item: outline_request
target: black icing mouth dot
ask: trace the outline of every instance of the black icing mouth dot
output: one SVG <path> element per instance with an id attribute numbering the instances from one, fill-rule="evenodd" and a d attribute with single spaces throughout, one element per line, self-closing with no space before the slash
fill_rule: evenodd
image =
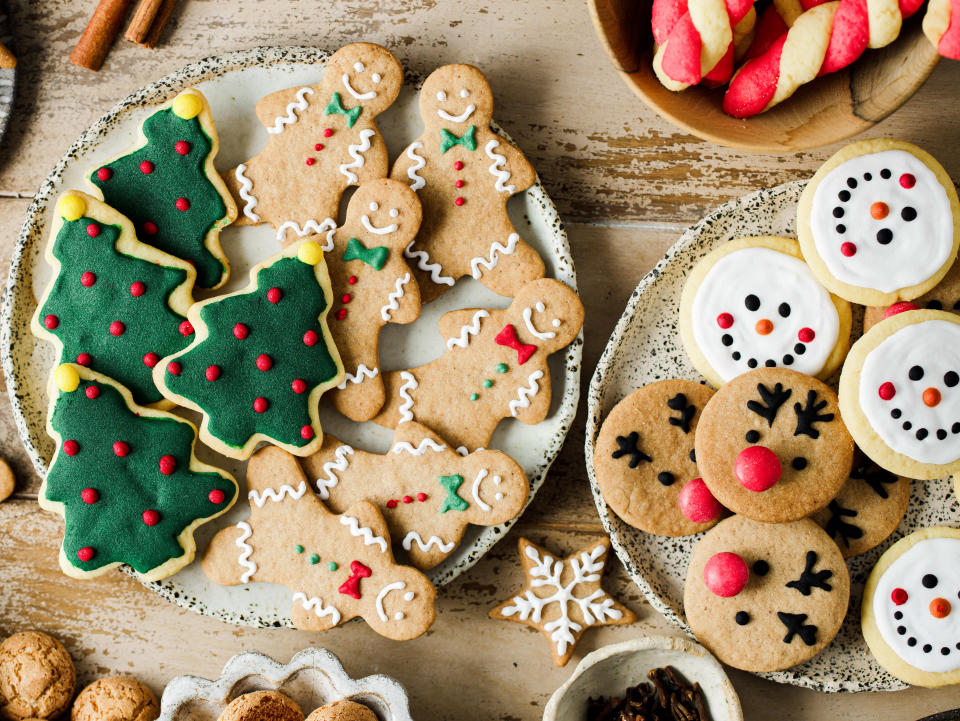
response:
<path id="1" fill-rule="evenodd" d="M 664 471 L 657 474 L 659 475 L 657 477 L 658 482 L 665 486 L 670 486 L 675 482 L 675 478 L 673 474 L 669 472 Z"/>
<path id="2" fill-rule="evenodd" d="M 925 574 L 921 580 L 922 585 L 926 588 L 931 589 L 938 585 L 938 578 L 933 574 Z"/>
<path id="3" fill-rule="evenodd" d="M 728 346 L 732 345 L 734 341 L 733 337 L 729 334 L 722 334 L 721 341 L 724 346 Z"/>
<path id="4" fill-rule="evenodd" d="M 865 181 L 869 181 L 868 182 L 872 180 L 872 174 L 868 172 L 866 172 L 863 177 Z"/>
<path id="5" fill-rule="evenodd" d="M 889 179 L 892 175 L 891 171 L 890 170 L 885 168 L 886 169 L 881 170 L 880 175 L 882 179 Z"/>
<path id="6" fill-rule="evenodd" d="M 755 430 L 749 430 L 745 435 L 745 440 L 749 443 L 753 444 L 757 443 L 760 439 L 760 433 Z"/>
<path id="7" fill-rule="evenodd" d="M 782 359 L 782 363 L 787 366 L 792 365 L 794 361 L 794 357 L 789 354 L 785 354 Z"/>
<path id="8" fill-rule="evenodd" d="M 930 434 L 926 428 L 921 428 L 917 430 L 915 435 L 918 440 L 923 440 Z"/>
<path id="9" fill-rule="evenodd" d="M 794 347 L 794 352 L 799 355 L 803 355 L 806 350 L 805 344 L 801 343 L 797 343 Z"/>
<path id="10" fill-rule="evenodd" d="M 911 430 L 913 424 L 909 421 L 907 421 L 902 424 L 902 429 L 907 431 Z"/>
<path id="11" fill-rule="evenodd" d="M 739 351 L 734 351 L 731 355 L 732 359 L 735 361 L 739 361 L 742 357 Z"/>
<path id="12" fill-rule="evenodd" d="M 858 183 L 856 179 L 851 177 L 847 179 L 847 186 L 852 189 L 854 189 L 858 187 Z"/>
<path id="13" fill-rule="evenodd" d="M 882 245 L 886 245 L 893 241 L 893 231 L 887 228 L 883 228 L 877 232 L 876 237 L 878 242 Z"/>
<path id="14" fill-rule="evenodd" d="M 743 611 L 738 611 L 735 615 L 735 621 L 738 625 L 742 626 L 747 625 L 750 621 L 750 616 L 747 612 Z"/>
<path id="15" fill-rule="evenodd" d="M 893 408 L 890 413 L 891 417 L 895 419 L 899 419 L 902 415 L 902 411 L 898 408 Z"/>
<path id="16" fill-rule="evenodd" d="M 756 368 L 758 364 L 757 360 L 753 358 L 749 358 L 747 362 L 748 367 L 752 368 Z"/>
<path id="17" fill-rule="evenodd" d="M 767 359 L 765 362 L 765 366 L 768 367 L 776 367 L 776 361 L 772 359 Z"/>
<path id="18" fill-rule="evenodd" d="M 838 219 L 844 217 L 845 213 L 844 209 L 840 206 L 836 206 L 833 210 L 833 217 Z"/>
<path id="19" fill-rule="evenodd" d="M 760 301 L 758 297 L 754 294 L 750 294 L 745 297 L 744 303 L 746 308 L 751 311 L 755 311 L 759 309 L 760 305 Z"/>
<path id="20" fill-rule="evenodd" d="M 921 380 L 924 376 L 924 371 L 922 367 L 918 365 L 915 365 L 910 368 L 908 373 L 908 377 L 913 381 L 917 381 Z"/>
<path id="21" fill-rule="evenodd" d="M 907 639 L 907 645 L 911 647 L 913 647 L 917 645 L 917 640 L 915 637 L 911 637 Z"/>
<path id="22" fill-rule="evenodd" d="M 945 440 L 948 434 L 947 431 L 943 429 L 938 429 L 936 433 L 936 435 L 939 440 Z"/>
<path id="23" fill-rule="evenodd" d="M 791 465 L 793 469 L 799 471 L 803 470 L 807 467 L 808 463 L 807 459 L 801 456 L 797 456 L 792 460 Z"/>
<path id="24" fill-rule="evenodd" d="M 894 619 L 897 620 L 901 620 L 903 617 L 903 613 L 900 611 L 896 611 L 894 614 Z"/>
<path id="25" fill-rule="evenodd" d="M 915 208 L 908 206 L 901 211 L 901 216 L 903 220 L 907 222 L 911 222 L 917 218 L 917 212 Z"/>
<path id="26" fill-rule="evenodd" d="M 842 235 L 842 234 L 846 233 L 847 227 L 843 224 L 838 224 L 835 229 L 837 233 Z"/>
<path id="27" fill-rule="evenodd" d="M 952 425 L 951 430 L 952 434 L 960 434 L 960 422 L 957 422 Z"/>
<path id="28" fill-rule="evenodd" d="M 770 568 L 769 563 L 766 561 L 761 559 L 754 562 L 752 569 L 755 574 L 759 576 L 765 576 L 769 572 Z"/>
<path id="29" fill-rule="evenodd" d="M 841 190 L 838 195 L 838 199 L 842 202 L 846 202 L 850 200 L 851 196 L 850 192 L 847 190 Z"/>

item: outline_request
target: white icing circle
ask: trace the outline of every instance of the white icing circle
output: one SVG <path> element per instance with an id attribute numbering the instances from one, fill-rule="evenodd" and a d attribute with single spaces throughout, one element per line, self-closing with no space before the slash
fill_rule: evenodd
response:
<path id="1" fill-rule="evenodd" d="M 465 88 L 461 90 L 459 94 L 461 98 L 466 98 L 470 95 L 469 91 Z"/>
<path id="2" fill-rule="evenodd" d="M 399 209 L 394 208 L 389 211 L 389 213 L 390 217 L 394 218 L 398 217 L 399 213 Z"/>
<path id="3" fill-rule="evenodd" d="M 438 91 L 436 96 L 438 101 L 443 102 L 447 99 L 447 94 L 443 91 Z"/>
<path id="4" fill-rule="evenodd" d="M 953 247 L 954 231 L 950 201 L 935 173 L 913 154 L 901 150 L 889 150 L 852 158 L 834 169 L 818 184 L 811 208 L 810 227 L 815 247 L 832 276 L 849 285 L 889 292 L 919 284 L 928 279 L 948 261 Z M 871 207 L 874 203 L 885 203 L 890 213 L 883 219 L 872 218 Z M 900 180 L 905 173 L 915 177 L 915 184 L 910 189 L 902 187 Z M 877 239 L 880 231 L 892 231 L 892 238 L 884 245 Z M 844 243 L 852 243 L 856 248 L 854 255 L 846 256 L 841 250 Z M 915 218 L 907 220 L 913 210 Z"/>
<path id="5" fill-rule="evenodd" d="M 953 538 L 935 537 L 920 541 L 894 561 L 878 581 L 872 601 L 872 609 L 880 635 L 890 648 L 908 664 L 923 671 L 939 673 L 953 671 L 960 668 L 960 586 L 960 540 Z M 953 608 L 945 618 L 935 618 L 930 611 L 930 602 L 937 598 L 947 599 Z M 891 596 L 894 590 L 899 588 L 907 592 L 907 601 L 900 605 L 894 603 Z M 928 574 L 936 577 L 936 585 L 931 588 L 924 587 L 923 580 Z M 908 645 L 911 638 L 916 640 L 915 646 Z M 901 618 L 894 617 L 899 611 Z"/>
<path id="6" fill-rule="evenodd" d="M 769 248 L 750 247 L 734 251 L 721 258 L 710 268 L 697 291 L 692 305 L 691 322 L 695 342 L 710 365 L 723 380 L 727 381 L 756 367 L 764 367 L 769 361 L 813 376 L 822 370 L 838 339 L 839 316 L 828 292 L 818 283 L 806 263 L 792 256 Z M 798 335 L 802 329 L 814 330 L 814 340 L 801 343 Z M 760 320 L 770 321 L 773 330 L 763 336 L 756 326 Z M 725 313 L 732 317 L 733 323 L 727 329 L 718 324 L 718 316 Z M 747 307 L 746 299 L 752 295 L 759 299 L 760 305 L 754 312 Z M 780 311 L 783 304 L 789 305 L 789 314 L 784 318 Z"/>
<path id="7" fill-rule="evenodd" d="M 362 72 L 365 70 L 365 66 L 360 62 L 356 62 L 353 67 L 356 72 Z"/>
<path id="8" fill-rule="evenodd" d="M 377 211 L 379 207 L 377 203 L 375 202 L 371 202 L 368 208 L 372 211 Z"/>
<path id="9" fill-rule="evenodd" d="M 370 76 L 374 83 L 379 83 L 382 79 L 380 74 L 378 73 L 374 73 Z"/>
<path id="10" fill-rule="evenodd" d="M 411 591 L 407 591 L 403 596 L 404 600 L 408 602 L 413 600 L 415 596 L 415 593 Z"/>
<path id="11" fill-rule="evenodd" d="M 960 325 L 944 320 L 928 320 L 906 326 L 892 334 L 866 355 L 861 371 L 859 390 L 859 404 L 870 426 L 891 449 L 922 463 L 946 464 L 960 459 L 960 433 L 953 433 L 954 424 L 960 423 L 960 385 L 948 386 L 945 377 L 949 372 L 960 374 Z M 939 404 L 929 408 L 923 401 L 924 391 L 932 387 L 940 393 Z M 891 382 L 896 393 L 886 401 L 880 395 L 880 386 Z M 918 380 L 911 380 L 910 371 L 915 367 L 921 368 L 924 375 Z M 921 439 L 916 436 L 922 429 L 927 430 Z"/>

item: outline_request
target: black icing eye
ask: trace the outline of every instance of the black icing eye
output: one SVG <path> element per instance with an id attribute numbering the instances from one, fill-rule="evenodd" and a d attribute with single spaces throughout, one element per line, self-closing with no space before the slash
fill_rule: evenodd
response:
<path id="1" fill-rule="evenodd" d="M 909 378 L 913 381 L 917 381 L 921 380 L 924 376 L 924 371 L 922 367 L 917 364 L 909 369 L 908 374 Z"/>
<path id="2" fill-rule="evenodd" d="M 876 236 L 877 240 L 881 245 L 885 245 L 890 243 L 893 239 L 893 232 L 887 228 L 883 228 L 877 232 Z"/>
<path id="3" fill-rule="evenodd" d="M 769 572 L 770 568 L 769 563 L 766 561 L 761 559 L 754 562 L 752 569 L 755 574 L 759 576 L 765 576 Z"/>
<path id="4" fill-rule="evenodd" d="M 753 311 L 757 311 L 760 306 L 760 300 L 755 294 L 750 294 L 744 299 L 745 306 L 748 310 Z"/>
<path id="5" fill-rule="evenodd" d="M 847 229 L 845 225 L 841 223 L 837 225 L 835 229 L 838 234 L 845 234 Z"/>
<path id="6" fill-rule="evenodd" d="M 863 177 L 865 181 L 871 181 L 873 177 L 871 173 L 867 172 L 868 173 L 865 173 Z"/>
<path id="7" fill-rule="evenodd" d="M 926 588 L 930 589 L 936 587 L 938 583 L 938 578 L 933 574 L 925 574 L 921 580 L 922 585 Z"/>
<path id="8" fill-rule="evenodd" d="M 657 479 L 662 485 L 667 486 L 672 485 L 675 481 L 674 474 L 665 471 L 658 474 Z"/>
<path id="9" fill-rule="evenodd" d="M 750 616 L 747 612 L 743 611 L 738 611 L 735 615 L 735 621 L 738 625 L 742 626 L 747 625 L 750 621 Z"/>
<path id="10" fill-rule="evenodd" d="M 690 461 L 696 463 L 696 458 L 695 449 L 691 449 L 689 453 L 689 457 Z"/>
<path id="11" fill-rule="evenodd" d="M 793 458 L 791 465 L 794 470 L 801 471 L 807 467 L 808 463 L 807 459 L 801 456 Z"/>
<path id="12" fill-rule="evenodd" d="M 948 371 L 944 376 L 944 381 L 945 385 L 949 387 L 953 387 L 957 385 L 960 380 L 960 376 L 957 372 L 953 371 Z"/>
<path id="13" fill-rule="evenodd" d="M 901 212 L 901 216 L 904 221 L 909 222 L 914 221 L 917 217 L 917 212 L 915 208 L 909 206 L 904 208 Z"/>
<path id="14" fill-rule="evenodd" d="M 788 303 L 784 302 L 779 305 L 778 310 L 780 316 L 785 318 L 789 316 L 791 312 L 791 308 Z"/>
<path id="15" fill-rule="evenodd" d="M 749 443 L 753 444 L 757 443 L 760 439 L 760 433 L 755 430 L 749 430 L 745 435 L 745 440 Z"/>

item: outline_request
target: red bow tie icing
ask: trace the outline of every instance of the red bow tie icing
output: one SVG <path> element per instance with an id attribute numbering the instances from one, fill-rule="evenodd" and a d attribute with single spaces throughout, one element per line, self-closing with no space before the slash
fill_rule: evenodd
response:
<path id="1" fill-rule="evenodd" d="M 371 569 L 359 561 L 353 560 L 350 565 L 351 575 L 338 589 L 341 594 L 347 595 L 357 599 L 361 598 L 359 587 L 360 579 L 370 577 L 372 573 Z"/>
<path id="2" fill-rule="evenodd" d="M 521 366 L 530 358 L 537 349 L 536 345 L 521 343 L 518 338 L 515 327 L 511 324 L 507 324 L 498 334 L 495 338 L 497 344 L 509 347 L 516 350 L 518 354 L 518 362 Z"/>

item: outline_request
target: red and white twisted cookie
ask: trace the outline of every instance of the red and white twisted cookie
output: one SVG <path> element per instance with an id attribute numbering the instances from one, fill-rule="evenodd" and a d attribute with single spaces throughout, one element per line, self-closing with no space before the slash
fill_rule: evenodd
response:
<path id="1" fill-rule="evenodd" d="M 653 0 L 652 27 L 657 50 L 652 64 L 659 79 L 668 89 L 679 91 L 703 81 L 718 85 L 727 82 L 733 73 L 735 49 L 744 45 L 744 37 L 748 40 L 756 19 L 752 0 Z"/>
<path id="2" fill-rule="evenodd" d="M 926 14 L 923 21 L 923 31 L 937 49 L 940 55 L 948 58 L 960 60 L 960 0 L 930 0 Z"/>
<path id="3" fill-rule="evenodd" d="M 724 111 L 737 118 L 746 118 L 765 111 L 791 96 L 799 87 L 817 77 L 841 70 L 857 60 L 867 48 L 879 48 L 889 44 L 899 35 L 903 19 L 915 13 L 922 4 L 922 0 L 836 0 L 819 4 L 819 0 L 798 0 L 797 5 L 804 11 L 797 15 L 797 6 L 778 0 L 778 9 L 782 22 L 790 28 L 759 54 L 747 61 L 733 77 L 723 102 Z"/>

